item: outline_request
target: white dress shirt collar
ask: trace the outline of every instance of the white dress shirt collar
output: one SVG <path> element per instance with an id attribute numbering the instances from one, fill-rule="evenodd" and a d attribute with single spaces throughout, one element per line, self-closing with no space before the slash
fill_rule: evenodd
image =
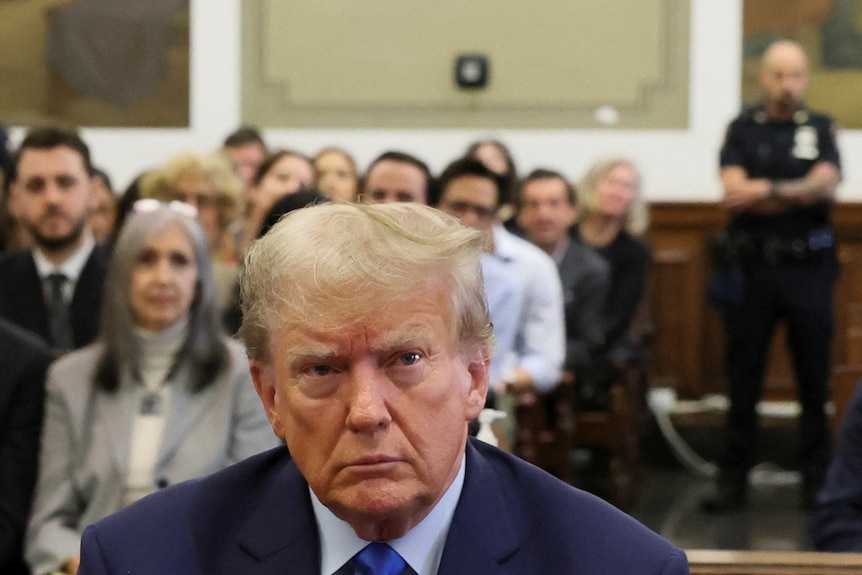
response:
<path id="1" fill-rule="evenodd" d="M 33 256 L 39 277 L 44 280 L 49 275 L 56 272 L 65 275 L 67 279 L 71 284 L 76 284 L 87 261 L 95 245 L 95 241 L 91 234 L 86 233 L 81 247 L 70 257 L 58 266 L 49 260 L 38 247 L 33 249 Z"/>
<path id="2" fill-rule="evenodd" d="M 498 258 L 507 262 L 512 260 L 515 256 L 513 252 L 517 253 L 517 247 L 513 247 L 513 243 L 516 243 L 517 237 L 506 229 L 501 223 L 495 223 L 492 230 L 494 245 L 493 255 Z"/>
<path id="3" fill-rule="evenodd" d="M 386 542 L 402 556 L 413 571 L 420 575 L 436 575 L 440 563 L 446 538 L 463 486 L 465 471 L 465 463 L 463 457 L 458 474 L 440 500 L 426 517 L 403 537 Z M 358 552 L 369 543 L 356 535 L 350 525 L 336 517 L 328 508 L 323 505 L 309 487 L 312 504 L 320 535 L 321 551 L 321 575 L 333 575 Z"/>

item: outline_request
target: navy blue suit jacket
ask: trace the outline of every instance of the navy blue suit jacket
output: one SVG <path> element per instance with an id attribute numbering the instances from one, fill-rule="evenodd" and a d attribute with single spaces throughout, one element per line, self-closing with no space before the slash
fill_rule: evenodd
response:
<path id="1" fill-rule="evenodd" d="M 319 539 L 307 485 L 283 446 L 249 459 L 216 474 L 167 488 L 87 528 L 83 534 L 81 575 L 132 574 L 141 575 L 171 574 L 320 575 Z M 684 553 L 636 521 L 597 498 L 576 489 L 525 462 L 472 438 L 467 447 L 465 484 L 447 537 L 438 573 L 448 575 L 610 574 L 681 575 L 689 572 Z"/>
<path id="2" fill-rule="evenodd" d="M 7 575 L 27 574 L 29 570 L 24 565 L 21 547 L 30 510 L 38 466 L 39 443 L 43 417 L 44 385 L 46 371 L 53 358 L 46 344 L 30 333 L 0 317 L 0 573 Z"/>
<path id="3" fill-rule="evenodd" d="M 9 254 L 0 260 L 0 315 L 49 342 L 50 340 L 48 316 L 42 283 L 38 275 L 32 253 L 29 249 Z M 110 255 L 108 248 L 96 244 L 82 270 L 75 288 L 70 307 L 70 320 L 72 325 L 74 348 L 80 348 L 94 341 L 98 333 L 103 292 Z"/>
<path id="4" fill-rule="evenodd" d="M 853 395 L 844 412 L 836 451 L 830 464 L 811 519 L 810 532 L 815 549 L 819 551 L 862 552 L 862 380 L 856 386 Z"/>

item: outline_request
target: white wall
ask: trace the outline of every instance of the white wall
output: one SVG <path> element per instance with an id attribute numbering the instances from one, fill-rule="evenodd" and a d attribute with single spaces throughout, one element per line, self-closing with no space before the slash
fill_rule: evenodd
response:
<path id="1" fill-rule="evenodd" d="M 721 195 L 717 178 L 717 156 L 726 123 L 738 112 L 740 87 L 741 0 L 692 0 L 690 95 L 690 121 L 688 130 L 646 131 L 558 130 L 529 131 L 419 130 L 264 130 L 265 137 L 272 146 L 285 146 L 311 153 L 327 145 L 341 145 L 355 154 L 361 167 L 386 148 L 410 150 L 427 160 L 433 169 L 440 169 L 479 137 L 496 136 L 511 146 L 522 174 L 539 165 L 556 168 L 575 180 L 600 155 L 623 154 L 634 159 L 644 173 L 645 193 L 650 201 L 715 201 Z M 92 149 L 95 163 L 107 168 L 120 188 L 124 186 L 141 170 L 158 164 L 180 150 L 206 151 L 217 147 L 224 136 L 240 124 L 240 0 L 192 0 L 191 69 L 191 127 L 187 129 L 87 129 L 82 132 Z M 862 201 L 862 172 L 852 160 L 862 154 L 862 131 L 839 132 L 839 145 L 843 155 L 845 179 L 838 196 L 845 201 Z M 23 136 L 20 129 L 13 131 L 13 139 Z"/>

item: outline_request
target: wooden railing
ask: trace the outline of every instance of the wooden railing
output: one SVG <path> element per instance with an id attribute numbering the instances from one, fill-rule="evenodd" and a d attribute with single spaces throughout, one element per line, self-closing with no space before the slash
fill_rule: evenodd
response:
<path id="1" fill-rule="evenodd" d="M 826 553 L 804 552 L 699 550 L 688 550 L 687 554 L 692 575 L 859 575 L 862 571 L 862 554 L 852 553 Z"/>
<path id="2" fill-rule="evenodd" d="M 725 393 L 726 388 L 723 365 L 723 335 L 717 312 L 708 306 L 705 295 L 706 286 L 711 272 L 707 249 L 709 238 L 726 224 L 726 214 L 720 205 L 712 203 L 655 203 L 650 206 L 651 223 L 648 237 L 653 249 L 653 264 L 651 272 L 650 307 L 654 328 L 652 341 L 650 378 L 652 385 L 673 388 L 681 399 L 697 399 L 707 394 Z M 836 204 L 833 215 L 838 247 L 838 255 L 842 268 L 835 291 L 835 308 L 836 326 L 832 365 L 840 368 L 862 364 L 862 204 Z M 785 348 L 783 330 L 779 330 L 773 343 L 765 383 L 765 398 L 779 400 L 795 399 L 795 388 L 789 358 Z"/>

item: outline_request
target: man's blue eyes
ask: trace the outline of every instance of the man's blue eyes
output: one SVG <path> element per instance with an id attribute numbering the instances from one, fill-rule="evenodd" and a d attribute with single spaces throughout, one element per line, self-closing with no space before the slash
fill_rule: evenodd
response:
<path id="1" fill-rule="evenodd" d="M 314 375 L 321 376 L 329 375 L 332 371 L 331 366 L 323 365 L 317 365 L 312 368 Z"/>
<path id="2" fill-rule="evenodd" d="M 398 363 L 403 366 L 413 366 L 421 360 L 421 354 L 416 352 L 407 352 L 398 356 Z M 314 375 L 320 377 L 332 374 L 334 370 L 332 366 L 324 364 L 315 365 L 310 368 L 310 372 Z"/>
<path id="3" fill-rule="evenodd" d="M 419 361 L 421 357 L 419 353 L 413 352 L 410 352 L 403 354 L 399 357 L 404 365 L 412 365 Z"/>

